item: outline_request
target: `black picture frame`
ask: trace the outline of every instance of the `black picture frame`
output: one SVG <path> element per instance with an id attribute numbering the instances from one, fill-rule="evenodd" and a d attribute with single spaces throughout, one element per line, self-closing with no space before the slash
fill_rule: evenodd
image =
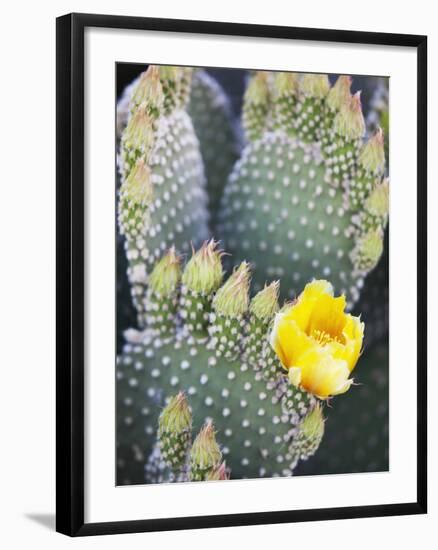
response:
<path id="1" fill-rule="evenodd" d="M 427 513 L 427 372 L 427 335 L 427 245 L 426 169 L 427 163 L 427 37 L 423 36 L 227 23 L 73 13 L 58 18 L 56 50 L 57 64 L 57 148 L 56 153 L 57 173 L 57 369 L 56 384 L 57 400 L 56 453 L 57 467 L 56 530 L 70 536 L 77 536 L 265 524 Z M 417 329 L 418 346 L 417 357 L 417 399 L 418 421 L 417 452 L 417 501 L 406 503 L 303 510 L 155 519 L 98 523 L 84 523 L 84 238 L 84 31 L 86 27 L 97 27 L 234 36 L 279 38 L 283 39 L 410 47 L 417 50 L 417 133 L 417 188 L 418 240 L 417 244 L 418 306 Z"/>

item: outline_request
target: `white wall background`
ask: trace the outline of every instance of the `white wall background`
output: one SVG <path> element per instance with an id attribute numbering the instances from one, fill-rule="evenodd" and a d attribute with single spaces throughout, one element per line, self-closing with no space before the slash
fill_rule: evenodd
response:
<path id="1" fill-rule="evenodd" d="M 0 199 L 0 314 L 2 353 L 0 365 L 0 546 L 9 549 L 28 547 L 45 548 L 118 548 L 173 547 L 212 550 L 225 547 L 236 548 L 242 545 L 256 549 L 272 546 L 335 549 L 382 547 L 388 544 L 399 549 L 416 547 L 435 539 L 438 516 L 437 432 L 438 406 L 434 396 L 438 373 L 434 364 L 433 345 L 438 326 L 435 316 L 430 314 L 430 453 L 430 512 L 428 516 L 373 519 L 170 533 L 129 535 L 72 540 L 54 533 L 55 376 L 55 72 L 55 17 L 71 11 L 226 21 L 425 34 L 429 34 L 429 113 L 430 127 L 438 123 L 436 102 L 433 96 L 438 91 L 438 34 L 432 1 L 416 0 L 414 9 L 379 0 L 369 0 L 358 5 L 349 0 L 317 1 L 296 3 L 274 0 L 270 2 L 223 0 L 214 4 L 197 0 L 162 0 L 153 4 L 131 1 L 61 0 L 51 3 L 10 1 L 3 6 L 0 36 L 1 73 L 1 145 L 2 169 Z M 431 221 L 429 229 L 430 241 L 437 233 L 438 171 L 433 162 L 438 146 L 437 132 L 430 132 L 429 208 Z M 430 313 L 438 306 L 438 294 L 433 281 L 438 279 L 438 260 L 435 247 L 430 246 Z"/>

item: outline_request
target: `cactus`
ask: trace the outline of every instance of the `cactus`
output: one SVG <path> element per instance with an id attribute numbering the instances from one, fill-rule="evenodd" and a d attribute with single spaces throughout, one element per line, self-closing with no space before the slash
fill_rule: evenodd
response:
<path id="1" fill-rule="evenodd" d="M 160 220 L 169 220 L 174 226 L 173 233 L 164 248 L 156 249 L 157 254 L 162 252 L 170 242 L 183 251 L 188 251 L 190 241 L 198 245 L 207 234 L 207 221 L 211 230 L 216 222 L 216 212 L 222 193 L 225 181 L 237 158 L 239 144 L 232 118 L 231 109 L 226 95 L 216 81 L 204 71 L 198 70 L 193 73 L 190 97 L 186 106 L 187 113 L 182 114 L 183 109 L 175 109 L 173 116 L 182 116 L 189 126 L 187 134 L 195 143 L 195 152 L 199 148 L 195 164 L 200 173 L 194 185 L 195 191 L 202 197 L 198 202 L 200 221 L 189 223 L 187 218 L 189 214 L 183 205 L 184 214 L 179 217 L 180 208 L 183 200 L 190 201 L 190 196 L 184 194 L 184 189 L 173 197 L 173 203 L 169 209 L 170 216 L 164 211 L 163 204 L 176 185 L 180 187 L 180 178 L 164 183 L 161 189 L 169 188 L 161 193 L 156 189 L 155 203 L 159 206 L 151 220 L 157 220 L 156 231 L 162 232 Z M 135 265 L 127 272 L 128 265 L 135 263 L 127 260 L 123 250 L 123 237 L 119 232 L 118 239 L 117 266 L 118 296 L 118 328 L 119 342 L 123 341 L 122 328 L 136 323 L 136 310 L 126 297 L 135 291 L 132 280 L 133 275 L 135 283 Z M 117 134 L 119 142 L 133 111 L 132 97 L 140 81 L 140 76 L 126 87 L 117 106 Z M 138 273 L 141 269 L 141 278 L 148 271 L 147 262 L 137 262 L 141 267 L 136 268 Z M 152 179 L 161 179 L 159 169 L 153 169 Z M 136 291 L 141 294 L 145 287 L 138 281 Z M 150 71 L 143 72 L 143 81 L 150 77 Z M 203 182 L 202 169 L 207 177 L 207 189 Z M 178 155 L 173 155 L 172 165 L 176 163 Z M 206 203 L 208 199 L 209 219 L 207 215 Z M 193 128 L 187 122 L 189 117 Z M 155 230 L 152 224 L 151 229 L 154 235 Z M 145 313 L 140 309 L 140 317 Z M 137 92 L 137 104 L 140 96 Z M 201 154 L 203 163 L 199 163 Z M 194 138 L 193 131 L 197 139 L 197 144 Z M 142 325 L 144 320 L 137 320 Z M 119 165 L 123 164 L 119 158 Z M 171 139 L 170 133 L 167 139 Z"/>
<path id="2" fill-rule="evenodd" d="M 377 264 L 382 250 L 387 210 L 372 219 L 368 215 L 371 198 L 379 192 L 385 164 L 381 129 L 364 144 L 365 126 L 358 93 L 352 96 L 349 91 L 350 79 L 341 76 L 332 88 L 326 75 L 289 76 L 287 82 L 284 74 L 256 73 L 252 78 L 245 97 L 243 121 L 246 129 L 247 143 L 227 182 L 219 215 L 218 235 L 235 261 L 249 259 L 256 266 L 255 289 L 259 290 L 266 278 L 282 278 L 284 297 L 293 298 L 303 283 L 313 278 L 330 278 L 336 290 L 347 295 L 351 306 L 358 300 L 365 276 Z"/>
<path id="3" fill-rule="evenodd" d="M 147 478 L 156 482 L 223 480 L 229 479 L 229 471 L 222 459 L 222 455 L 219 445 L 216 440 L 214 427 L 210 420 L 205 423 L 192 443 L 192 410 L 184 393 L 180 392 L 167 400 L 167 404 L 161 412 L 158 421 L 157 441 L 146 465 Z"/>
<path id="4" fill-rule="evenodd" d="M 121 152 L 119 158 L 119 165 L 123 180 L 119 195 L 119 231 L 125 238 L 126 255 L 129 263 L 128 274 L 133 301 L 137 311 L 139 326 L 144 326 L 146 313 L 143 299 L 147 283 L 148 268 L 164 251 L 174 245 L 181 251 L 188 251 L 190 241 L 200 242 L 208 236 L 204 170 L 198 142 L 191 120 L 185 109 L 188 100 L 185 79 L 187 71 L 169 67 L 151 67 L 141 77 L 134 95 L 133 112 L 121 137 Z"/>
<path id="5" fill-rule="evenodd" d="M 365 125 L 358 94 L 350 95 L 350 78 L 341 76 L 333 86 L 326 75 L 256 72 L 251 76 L 244 99 L 242 118 L 246 141 L 236 162 L 238 142 L 224 93 L 205 72 L 188 68 L 149 66 L 130 90 L 122 112 L 119 161 L 121 180 L 118 204 L 119 233 L 123 235 L 133 304 L 137 315 L 137 327 L 125 331 L 125 343 L 117 365 L 117 408 L 118 484 L 179 480 L 224 479 L 230 474 L 221 461 L 226 460 L 233 478 L 291 475 L 299 463 L 315 454 L 325 433 L 324 399 L 306 390 L 289 374 L 268 340 L 282 299 L 295 298 L 311 279 L 330 279 L 337 294 L 345 294 L 350 309 L 358 300 L 367 275 L 380 262 L 388 211 L 388 180 L 384 178 L 385 160 L 382 132 L 380 128 L 364 143 Z M 205 463 L 205 443 L 216 429 L 222 444 Z M 193 415 L 180 413 L 185 400 L 186 395 Z M 186 424 L 175 429 L 175 409 Z M 191 445 L 192 430 L 200 433 Z M 231 254 L 224 254 L 217 241 Z"/>
<path id="6" fill-rule="evenodd" d="M 249 267 L 245 262 L 235 269 L 226 281 L 222 282 L 221 252 L 211 240 L 194 253 L 181 275 L 182 287 L 173 286 L 174 274 L 171 270 L 163 271 L 163 265 L 167 266 L 176 260 L 172 249 L 157 263 L 151 274 L 147 301 L 155 315 L 147 316 L 148 327 L 142 332 L 131 330 L 127 333 L 127 343 L 118 365 L 118 415 L 120 424 L 118 444 L 125 463 L 119 465 L 119 479 L 142 483 L 142 478 L 135 478 L 130 462 L 135 462 L 139 444 L 142 450 L 141 456 L 148 454 L 155 444 L 157 428 L 162 441 L 167 429 L 163 420 L 156 420 L 167 398 L 179 390 L 187 393 L 193 413 L 194 429 L 199 430 L 205 421 L 213 420 L 223 442 L 222 453 L 230 466 L 233 477 L 289 475 L 304 452 L 290 448 L 294 435 L 300 432 L 301 423 L 316 405 L 316 398 L 304 391 L 293 389 L 287 381 L 286 374 L 272 350 L 267 338 L 273 318 L 278 309 L 278 282 L 267 286 L 249 301 Z M 163 287 L 172 289 L 174 301 L 179 304 L 180 318 L 168 317 L 170 296 L 162 291 Z M 178 429 L 178 445 L 172 433 L 174 454 L 177 458 L 187 439 Z M 179 403 L 170 401 L 171 413 Z M 182 422 L 188 433 L 190 421 Z M 159 272 L 160 288 L 154 284 Z M 124 468 L 129 468 L 129 476 L 125 478 Z M 169 437 L 165 442 L 167 455 L 169 444 Z M 146 476 L 146 480 L 153 481 L 154 477 Z M 170 414 L 167 407 L 166 422 Z"/>

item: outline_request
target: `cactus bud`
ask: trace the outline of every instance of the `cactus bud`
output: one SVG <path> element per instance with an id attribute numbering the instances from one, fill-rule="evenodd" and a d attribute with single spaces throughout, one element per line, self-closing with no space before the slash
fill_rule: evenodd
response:
<path id="1" fill-rule="evenodd" d="M 279 281 L 274 281 L 269 285 L 265 285 L 264 289 L 259 292 L 252 300 L 250 306 L 250 313 L 254 315 L 258 319 L 265 322 L 270 320 L 279 309 L 278 299 L 279 293 Z"/>
<path id="2" fill-rule="evenodd" d="M 353 209 L 361 210 L 366 199 L 373 190 L 375 186 L 376 177 L 380 177 L 384 170 L 385 164 L 384 139 L 382 130 L 379 127 L 376 132 L 361 149 L 358 158 L 358 168 L 356 176 L 349 184 L 349 196 L 350 204 Z M 375 196 L 374 200 L 380 201 L 385 199 L 384 195 L 379 192 L 379 196 Z M 385 204 L 380 205 L 384 208 Z"/>
<path id="3" fill-rule="evenodd" d="M 300 88 L 302 93 L 306 96 L 323 99 L 322 98 L 326 97 L 329 92 L 330 88 L 330 84 L 327 74 L 306 74 L 302 77 Z"/>
<path id="4" fill-rule="evenodd" d="M 244 333 L 244 324 L 242 320 L 243 315 L 248 311 L 249 300 L 248 291 L 249 293 L 250 272 L 248 262 L 242 262 L 225 283 L 217 292 L 213 300 L 213 308 L 214 312 L 211 316 L 212 323 L 209 329 L 211 338 L 210 346 L 215 349 L 218 357 L 223 355 L 227 360 L 233 360 L 239 355 Z"/>
<path id="5" fill-rule="evenodd" d="M 179 68 L 174 66 L 166 65 L 159 65 L 158 68 L 159 75 L 161 80 L 165 82 L 171 82 L 175 84 L 171 84 L 176 87 L 176 83 L 179 77 L 178 70 L 179 72 Z"/>
<path id="6" fill-rule="evenodd" d="M 140 78 L 131 98 L 131 112 L 133 113 L 137 107 L 143 103 L 145 103 L 148 114 L 155 119 L 159 117 L 164 98 L 159 73 L 158 67 L 151 65 L 147 70 L 141 74 Z"/>
<path id="7" fill-rule="evenodd" d="M 295 113 L 298 95 L 299 85 L 298 76 L 296 73 L 284 72 L 279 72 L 275 74 L 273 82 L 273 99 L 274 107 L 273 111 L 274 123 L 275 128 L 283 129 L 288 135 L 293 136 L 296 134 Z"/>
<path id="8" fill-rule="evenodd" d="M 268 126 L 268 117 L 270 105 L 270 95 L 268 79 L 268 73 L 263 71 L 259 71 L 251 78 L 244 96 L 243 115 L 243 123 L 248 139 L 253 140 L 260 138 L 263 132 Z"/>
<path id="9" fill-rule="evenodd" d="M 160 441 L 161 453 L 163 458 L 173 469 L 178 470 L 183 467 L 191 440 L 192 418 L 192 413 L 185 396 L 183 392 L 181 392 L 171 398 L 168 404 L 163 410 L 159 418 L 159 423 L 158 436 Z"/>
<path id="10" fill-rule="evenodd" d="M 139 158 L 120 188 L 120 198 L 118 208 L 118 221 L 121 234 L 125 235 L 128 241 L 134 241 L 138 236 L 142 234 L 149 219 L 148 207 L 151 202 L 153 194 L 153 187 L 151 182 L 150 171 L 149 167 L 144 162 L 142 158 Z"/>
<path id="11" fill-rule="evenodd" d="M 305 143 L 320 142 L 322 136 L 321 132 L 325 124 L 324 115 L 325 117 L 325 99 L 330 88 L 330 84 L 327 75 L 317 74 L 305 74 L 300 82 L 300 98 L 297 104 L 295 126 L 298 135 Z"/>
<path id="12" fill-rule="evenodd" d="M 267 105 L 269 98 L 268 73 L 264 71 L 257 71 L 250 81 L 247 89 L 245 93 L 245 100 L 253 104 L 263 105 Z"/>
<path id="13" fill-rule="evenodd" d="M 175 247 L 171 247 L 168 252 L 155 266 L 149 278 L 149 284 L 152 291 L 156 294 L 163 297 L 168 297 L 174 294 L 180 281 L 181 276 L 180 257 L 177 256 L 175 252 Z"/>
<path id="14" fill-rule="evenodd" d="M 172 66 L 162 65 L 158 67 L 160 79 L 164 95 L 164 109 L 166 114 L 170 114 L 176 106 L 179 99 L 178 94 L 178 90 L 180 75 L 180 68 Z"/>
<path id="15" fill-rule="evenodd" d="M 385 220 L 388 214 L 389 208 L 389 189 L 388 180 L 386 177 L 382 182 L 376 185 L 371 193 L 367 199 L 365 203 L 365 209 L 369 214 L 382 220 Z"/>
<path id="16" fill-rule="evenodd" d="M 222 458 L 222 454 L 216 440 L 214 428 L 212 422 L 207 422 L 203 427 L 195 439 L 190 454 L 191 471 L 190 476 L 192 481 L 204 481 L 208 475 L 212 470 L 216 470 L 220 465 Z"/>
<path id="17" fill-rule="evenodd" d="M 130 118 L 127 126 L 123 134 L 122 139 L 123 145 L 128 155 L 128 159 L 137 152 L 144 155 L 147 161 L 154 145 L 154 132 L 152 120 L 147 111 L 147 104 L 143 102 Z"/>
<path id="18" fill-rule="evenodd" d="M 192 81 L 193 69 L 189 67 L 180 67 L 179 70 L 178 95 L 179 100 L 179 104 L 184 108 L 188 102 L 190 98 L 191 86 Z"/>
<path id="19" fill-rule="evenodd" d="M 213 300 L 213 306 L 217 313 L 229 317 L 239 317 L 246 313 L 249 303 L 249 299 L 248 295 L 250 279 L 250 267 L 248 263 L 244 261 L 240 265 L 232 274 L 222 287 L 218 290 Z"/>
<path id="20" fill-rule="evenodd" d="M 294 457 L 296 459 L 306 460 L 316 452 L 321 442 L 325 428 L 325 420 L 322 413 L 322 407 L 320 403 L 317 403 L 311 411 L 305 416 L 300 425 L 300 430 L 293 442 L 290 448 L 290 452 Z"/>
<path id="21" fill-rule="evenodd" d="M 324 432 L 324 428 L 325 420 L 322 413 L 322 407 L 320 403 L 317 403 L 315 407 L 309 412 L 303 420 L 300 426 L 302 432 L 306 439 L 313 439 L 317 438 L 321 439 Z"/>
<path id="22" fill-rule="evenodd" d="M 218 243 L 211 239 L 208 243 L 207 240 L 198 251 L 193 253 L 192 257 L 187 264 L 183 273 L 182 278 L 181 316 L 184 320 L 186 328 L 192 333 L 196 333 L 200 336 L 206 336 L 210 310 L 212 300 L 214 291 L 220 286 L 223 276 L 223 272 L 221 258 L 223 254 L 222 251 L 217 249 Z"/>
<path id="23" fill-rule="evenodd" d="M 223 252 L 217 249 L 218 243 L 212 239 L 203 243 L 202 247 L 196 252 L 193 251 L 192 257 L 185 267 L 182 279 L 183 284 L 191 290 L 203 294 L 210 294 L 216 290 L 221 284 L 223 276 L 223 272 L 221 259 Z"/>
<path id="24" fill-rule="evenodd" d="M 248 336 L 245 345 L 245 353 L 248 364 L 252 365 L 256 368 L 262 366 L 260 359 L 267 344 L 267 336 L 270 322 L 273 317 L 279 310 L 278 298 L 279 294 L 279 281 L 274 281 L 269 285 L 265 285 L 264 289 L 254 296 L 250 304 L 250 318 L 247 327 L 247 332 Z"/>
<path id="25" fill-rule="evenodd" d="M 376 228 L 371 229 L 358 237 L 356 244 L 350 256 L 356 271 L 361 272 L 368 272 L 376 266 L 380 258 L 383 251 L 383 232 L 380 226 Z"/>
<path id="26" fill-rule="evenodd" d="M 382 128 L 378 127 L 375 133 L 362 148 L 362 149 L 359 155 L 359 163 L 363 168 L 367 172 L 380 174 L 384 172 L 385 164 L 384 139 Z"/>
<path id="27" fill-rule="evenodd" d="M 342 137 L 344 137 L 348 140 L 354 141 L 359 139 L 365 134 L 365 124 L 363 116 L 360 95 L 360 91 L 351 97 L 351 99 L 342 105 L 341 108 L 334 121 L 334 126 L 336 133 Z"/>
<path id="28" fill-rule="evenodd" d="M 151 180 L 150 168 L 145 164 L 144 160 L 140 158 L 130 172 L 122 187 L 122 193 L 125 198 L 136 205 L 147 206 L 150 204 L 153 194 L 153 186 Z"/>
<path id="29" fill-rule="evenodd" d="M 350 100 L 351 96 L 350 90 L 352 81 L 350 76 L 340 75 L 333 87 L 329 90 L 327 97 L 327 104 L 331 109 L 335 111 L 339 111 L 343 105 L 347 104 Z"/>
<path id="30" fill-rule="evenodd" d="M 208 481 L 229 480 L 230 478 L 230 474 L 226 467 L 226 466 L 225 462 L 222 462 L 218 467 L 213 469 L 207 474 L 206 479 Z"/>
<path id="31" fill-rule="evenodd" d="M 297 73 L 287 72 L 279 72 L 275 73 L 274 80 L 273 93 L 276 99 L 288 95 L 297 95 L 299 88 L 299 82 Z"/>
<path id="32" fill-rule="evenodd" d="M 174 247 L 171 247 L 167 254 L 156 264 L 149 278 L 149 288 L 146 297 L 144 301 L 147 314 L 146 318 L 150 327 L 155 329 L 156 333 L 169 334 L 175 330 L 175 322 L 177 315 L 177 308 L 178 302 L 177 295 L 177 291 L 181 276 L 180 258 L 176 255 Z"/>

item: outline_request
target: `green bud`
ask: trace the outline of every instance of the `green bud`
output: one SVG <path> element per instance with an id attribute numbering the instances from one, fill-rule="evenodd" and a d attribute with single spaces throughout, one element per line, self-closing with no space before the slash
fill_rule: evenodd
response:
<path id="1" fill-rule="evenodd" d="M 162 81 L 173 82 L 175 87 L 177 82 L 179 78 L 179 68 L 175 66 L 163 65 L 159 65 L 158 68 L 159 76 Z"/>
<path id="2" fill-rule="evenodd" d="M 367 171 L 373 173 L 383 173 L 385 166 L 384 136 L 381 128 L 379 127 L 374 134 L 363 147 L 359 155 L 359 164 Z"/>
<path id="3" fill-rule="evenodd" d="M 322 98 L 326 97 L 330 89 L 330 83 L 327 74 L 305 74 L 302 79 L 300 85 L 300 90 L 305 96 L 323 99 Z"/>
<path id="4" fill-rule="evenodd" d="M 274 82 L 273 91 L 275 95 L 275 98 L 282 97 L 288 95 L 298 95 L 299 83 L 298 76 L 296 73 L 288 72 L 277 72 L 274 76 Z"/>
<path id="5" fill-rule="evenodd" d="M 245 103 L 248 103 L 260 105 L 267 105 L 269 101 L 269 92 L 268 77 L 268 73 L 264 71 L 257 71 L 250 81 L 246 90 L 244 99 Z"/>
<path id="6" fill-rule="evenodd" d="M 257 140 L 262 136 L 264 131 L 269 127 L 270 121 L 269 110 L 270 112 L 270 105 L 269 72 L 260 71 L 255 73 L 250 80 L 244 96 L 242 119 L 243 125 L 247 139 L 251 141 Z"/>
<path id="7" fill-rule="evenodd" d="M 179 433 L 185 430 L 191 430 L 192 422 L 192 414 L 191 409 L 183 392 L 179 392 L 176 396 L 171 397 L 167 406 L 163 410 L 159 418 L 159 435 L 165 432 L 175 433 Z"/>
<path id="8" fill-rule="evenodd" d="M 164 107 L 166 114 L 170 114 L 177 104 L 180 98 L 178 97 L 179 91 L 180 70 L 178 67 L 163 65 L 158 67 L 159 74 L 164 96 Z"/>
<path id="9" fill-rule="evenodd" d="M 184 107 L 188 102 L 190 98 L 192 78 L 193 72 L 193 68 L 187 67 L 180 67 L 179 79 L 178 88 L 179 99 L 180 105 Z"/>
<path id="10" fill-rule="evenodd" d="M 121 189 L 121 198 L 126 200 L 131 203 L 144 207 L 149 205 L 152 199 L 153 193 L 153 186 L 151 180 L 150 169 L 145 163 L 143 159 L 139 158 L 130 172 Z"/>
<path id="11" fill-rule="evenodd" d="M 250 267 L 248 263 L 244 261 L 240 265 L 232 274 L 224 284 L 217 292 L 213 300 L 213 306 L 218 314 L 228 317 L 239 317 L 247 312 L 249 304 L 249 297 L 248 295 L 250 279 Z"/>
<path id="12" fill-rule="evenodd" d="M 325 420 L 322 413 L 322 408 L 319 402 L 305 417 L 301 423 L 300 427 L 303 434 L 306 439 L 321 439 L 324 433 L 325 424 Z"/>
<path id="13" fill-rule="evenodd" d="M 163 297 L 168 297 L 175 293 L 181 278 L 181 274 L 180 257 L 177 256 L 175 252 L 175 247 L 171 247 L 168 252 L 155 266 L 149 278 L 149 286 L 153 292 Z"/>
<path id="14" fill-rule="evenodd" d="M 147 70 L 141 74 L 139 81 L 133 93 L 131 100 L 131 111 L 134 112 L 137 107 L 142 104 L 145 103 L 148 114 L 153 118 L 158 118 L 164 99 L 163 92 L 158 67 L 151 65 Z"/>
<path id="15" fill-rule="evenodd" d="M 321 403 L 317 403 L 313 409 L 305 416 L 301 423 L 299 432 L 293 440 L 289 448 L 289 452 L 294 458 L 294 460 L 306 460 L 316 452 L 321 442 L 324 432 L 325 427 L 324 425 L 325 421 L 323 417 Z"/>
<path id="16" fill-rule="evenodd" d="M 126 149 L 137 150 L 143 152 L 145 156 L 147 160 L 153 147 L 155 139 L 152 119 L 148 113 L 147 105 L 146 103 L 142 103 L 130 118 L 127 126 L 122 136 L 122 141 Z"/>
<path id="17" fill-rule="evenodd" d="M 340 110 L 342 106 L 346 104 L 350 101 L 351 97 L 350 89 L 352 80 L 350 76 L 340 75 L 333 87 L 330 90 L 327 96 L 327 105 L 332 109 L 336 111 Z"/>
<path id="18" fill-rule="evenodd" d="M 264 289 L 255 295 L 250 304 L 250 311 L 256 318 L 265 322 L 270 320 L 279 309 L 278 299 L 279 293 L 279 281 L 274 281 L 269 285 L 265 285 Z"/>
<path id="19" fill-rule="evenodd" d="M 161 452 L 164 460 L 174 469 L 179 469 L 183 467 L 190 443 L 192 426 L 192 412 L 190 407 L 183 392 L 181 392 L 171 398 L 168 404 L 163 410 L 159 418 L 158 436 L 160 441 Z"/>
<path id="20" fill-rule="evenodd" d="M 382 229 L 379 227 L 374 229 L 371 229 L 359 237 L 355 246 L 351 254 L 351 259 L 355 269 L 361 272 L 368 272 L 376 266 L 383 252 L 383 234 Z"/>
<path id="21" fill-rule="evenodd" d="M 255 295 L 251 301 L 249 322 L 246 327 L 247 338 L 244 344 L 244 350 L 247 363 L 255 365 L 259 364 L 261 358 L 267 345 L 268 337 L 268 333 L 270 329 L 270 323 L 274 316 L 279 310 L 278 298 L 279 292 L 279 281 L 274 281 L 269 285 L 265 285 L 264 289 Z"/>
<path id="22" fill-rule="evenodd" d="M 283 72 L 279 72 L 273 74 L 272 95 L 273 110 L 271 115 L 273 119 L 268 122 L 275 128 L 284 130 L 291 137 L 296 136 L 296 107 L 298 99 L 299 89 L 299 82 L 297 73 Z"/>
<path id="23" fill-rule="evenodd" d="M 365 203 L 365 210 L 372 215 L 385 220 L 389 210 L 389 187 L 388 180 L 386 177 L 382 182 L 376 185 L 367 199 Z"/>
<path id="24" fill-rule="evenodd" d="M 163 410 L 159 418 L 159 436 L 165 432 L 177 434 L 185 430 L 191 430 L 192 424 L 192 411 L 183 392 L 179 392 L 176 396 L 171 397 L 169 403 Z"/>
<path id="25" fill-rule="evenodd" d="M 182 278 L 182 283 L 189 289 L 198 293 L 207 295 L 212 293 L 220 286 L 223 276 L 223 272 L 221 259 L 223 252 L 217 249 L 218 243 L 213 240 L 205 242 L 197 252 L 193 252 L 192 257 L 186 266 Z"/>
<path id="26" fill-rule="evenodd" d="M 356 140 L 361 138 L 365 132 L 365 124 L 362 111 L 360 96 L 360 92 L 358 92 L 351 97 L 350 101 L 342 105 L 340 111 L 336 116 L 334 122 L 334 127 L 337 134 L 350 140 Z"/>
<path id="27" fill-rule="evenodd" d="M 149 208 L 153 195 L 153 186 L 151 182 L 150 169 L 140 157 L 130 171 L 128 176 L 122 184 L 120 190 L 120 194 L 118 206 L 118 216 L 119 230 L 131 244 L 145 231 L 150 218 Z M 141 279 L 144 279 L 143 274 Z"/>
<path id="28" fill-rule="evenodd" d="M 203 427 L 197 436 L 192 446 L 190 454 L 191 470 L 191 480 L 196 481 L 205 480 L 207 475 L 213 470 L 218 468 L 222 459 L 222 454 L 216 440 L 214 428 L 212 422 L 207 422 Z"/>

